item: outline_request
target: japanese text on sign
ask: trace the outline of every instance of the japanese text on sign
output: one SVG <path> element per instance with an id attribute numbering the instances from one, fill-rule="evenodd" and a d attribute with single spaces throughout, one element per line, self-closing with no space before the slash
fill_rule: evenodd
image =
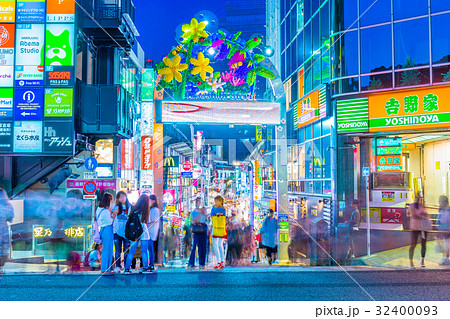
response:
<path id="1" fill-rule="evenodd" d="M 141 169 L 144 170 L 150 170 L 152 169 L 152 165 L 153 157 L 152 159 L 153 145 L 153 137 L 149 136 L 144 136 L 146 137 L 141 137 Z"/>

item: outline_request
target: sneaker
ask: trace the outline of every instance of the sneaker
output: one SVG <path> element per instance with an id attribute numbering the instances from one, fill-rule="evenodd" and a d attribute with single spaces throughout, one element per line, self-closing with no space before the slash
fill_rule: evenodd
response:
<path id="1" fill-rule="evenodd" d="M 131 273 L 130 269 L 125 269 L 124 272 L 125 275 L 130 275 Z"/>
<path id="2" fill-rule="evenodd" d="M 220 269 L 224 269 L 225 265 L 225 262 L 221 262 L 220 265 Z"/>
<path id="3" fill-rule="evenodd" d="M 143 269 L 141 273 L 144 274 L 148 274 L 153 272 L 150 268 L 146 268 L 144 269 Z"/>
<path id="4" fill-rule="evenodd" d="M 450 265 L 450 259 L 446 258 L 444 259 L 442 259 L 440 263 L 439 261 L 439 265 L 441 266 L 446 265 Z"/>
<path id="5" fill-rule="evenodd" d="M 222 267 L 222 263 L 218 263 L 215 267 L 214 265 L 214 269 L 224 269 Z"/>
<path id="6" fill-rule="evenodd" d="M 204 270 L 207 268 L 204 266 L 199 266 L 199 270 Z"/>
<path id="7" fill-rule="evenodd" d="M 195 268 L 195 267 L 191 265 L 187 265 L 186 268 L 186 270 L 194 270 Z"/>
<path id="8" fill-rule="evenodd" d="M 116 267 L 114 270 L 114 273 L 120 273 L 121 269 L 120 267 Z"/>
<path id="9" fill-rule="evenodd" d="M 112 276 L 113 274 L 113 272 L 109 271 L 104 271 L 106 272 L 101 272 L 101 275 L 104 276 Z"/>
<path id="10" fill-rule="evenodd" d="M 150 265 L 150 267 L 149 267 L 152 272 L 156 271 L 155 266 L 154 265 Z"/>

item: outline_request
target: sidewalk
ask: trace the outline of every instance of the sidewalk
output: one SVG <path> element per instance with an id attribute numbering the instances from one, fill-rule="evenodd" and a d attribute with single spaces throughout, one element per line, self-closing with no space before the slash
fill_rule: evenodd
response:
<path id="1" fill-rule="evenodd" d="M 387 267 L 395 269 L 405 269 L 410 267 L 409 262 L 409 250 L 410 246 L 404 246 L 404 247 L 373 254 L 369 257 L 365 256 L 358 259 L 363 260 L 368 266 L 383 267 Z M 426 249 L 425 266 L 429 269 L 450 269 L 450 266 L 438 266 L 442 258 L 442 253 L 436 253 L 436 241 L 431 241 L 427 243 Z M 420 242 L 416 247 L 414 255 L 414 264 L 416 268 L 420 268 Z"/>

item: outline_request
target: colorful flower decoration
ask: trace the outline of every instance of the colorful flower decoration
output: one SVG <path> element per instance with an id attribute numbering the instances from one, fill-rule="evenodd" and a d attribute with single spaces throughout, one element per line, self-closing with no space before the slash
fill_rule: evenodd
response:
<path id="1" fill-rule="evenodd" d="M 209 59 L 204 57 L 204 54 L 200 51 L 197 56 L 197 59 L 193 58 L 190 59 L 190 63 L 194 65 L 194 67 L 190 73 L 194 75 L 199 74 L 202 80 L 205 81 L 206 79 L 206 74 L 207 72 L 212 73 L 214 72 L 213 68 L 209 65 Z"/>
<path id="2" fill-rule="evenodd" d="M 245 83 L 245 80 L 241 78 L 235 77 L 234 77 L 230 80 L 230 84 L 234 86 L 234 87 L 242 85 Z"/>
<path id="3" fill-rule="evenodd" d="M 189 67 L 188 66 L 187 64 L 180 64 L 181 60 L 181 56 L 177 54 L 177 55 L 174 56 L 172 60 L 167 57 L 163 57 L 163 61 L 166 67 L 159 69 L 158 72 L 159 74 L 164 75 L 164 81 L 167 82 L 171 82 L 174 77 L 176 81 L 181 82 L 182 80 L 182 75 L 180 72 L 185 70 Z"/>
<path id="4" fill-rule="evenodd" d="M 186 42 L 190 39 L 191 39 L 196 43 L 198 42 L 200 38 L 204 38 L 208 37 L 208 34 L 204 30 L 206 26 L 207 25 L 203 22 L 198 23 L 198 21 L 194 18 L 192 18 L 190 24 L 184 24 L 182 27 L 182 31 L 184 32 L 183 36 L 184 42 Z"/>
<path id="5" fill-rule="evenodd" d="M 217 90 L 222 88 L 225 84 L 226 83 L 222 82 L 222 79 L 213 79 L 213 81 L 208 83 L 211 87 L 212 90 L 217 93 Z"/>
<path id="6" fill-rule="evenodd" d="M 242 52 L 242 54 L 238 51 L 236 52 L 235 52 L 228 63 L 228 64 L 230 67 L 230 69 L 235 69 L 243 65 L 243 63 L 245 60 L 245 56 Z"/>
<path id="7" fill-rule="evenodd" d="M 235 74 L 234 70 L 232 70 L 228 72 L 224 72 L 221 74 L 221 78 L 225 81 L 229 81 L 233 78 Z"/>

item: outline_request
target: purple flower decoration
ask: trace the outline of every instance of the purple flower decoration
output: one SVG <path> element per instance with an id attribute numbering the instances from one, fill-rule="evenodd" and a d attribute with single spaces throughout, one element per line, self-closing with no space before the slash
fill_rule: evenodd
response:
<path id="1" fill-rule="evenodd" d="M 231 49 L 226 46 L 228 45 L 222 44 L 221 44 L 219 48 L 219 52 L 216 57 L 216 60 L 224 60 L 227 56 L 230 50 Z"/>

